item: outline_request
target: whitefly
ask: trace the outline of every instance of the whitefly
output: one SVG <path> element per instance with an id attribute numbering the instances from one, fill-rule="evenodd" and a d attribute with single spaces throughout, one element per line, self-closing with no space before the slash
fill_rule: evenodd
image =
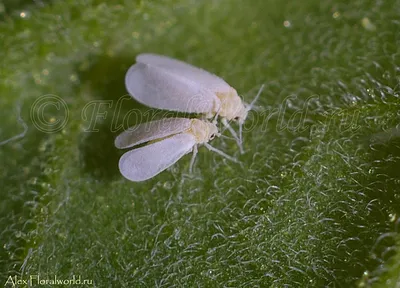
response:
<path id="1" fill-rule="evenodd" d="M 136 182 L 147 180 L 155 176 L 174 164 L 185 155 L 193 151 L 193 155 L 190 165 L 190 172 L 192 169 L 197 152 L 197 146 L 201 144 L 206 146 L 209 150 L 213 151 L 230 160 L 237 162 L 235 159 L 207 143 L 215 137 L 220 135 L 215 124 L 210 122 L 197 119 L 177 118 L 167 118 L 165 119 L 140 124 L 129 129 L 121 133 L 115 140 L 115 146 L 120 149 L 132 148 L 141 144 L 147 143 L 147 145 L 127 152 L 120 158 L 119 165 L 119 169 L 122 175 L 129 180 Z"/>
<path id="2" fill-rule="evenodd" d="M 238 95 L 236 90 L 219 77 L 211 73 L 181 61 L 164 56 L 153 54 L 139 54 L 136 59 L 137 63 L 130 67 L 126 75 L 125 82 L 127 90 L 132 97 L 141 103 L 154 108 L 190 113 L 199 113 L 204 114 L 208 118 L 215 118 L 220 117 L 223 124 L 230 132 L 236 140 L 242 153 L 242 126 L 249 112 L 258 98 L 263 88 L 263 85 L 257 95 L 251 104 L 245 104 Z M 229 124 L 231 120 L 239 122 L 239 137 Z"/>

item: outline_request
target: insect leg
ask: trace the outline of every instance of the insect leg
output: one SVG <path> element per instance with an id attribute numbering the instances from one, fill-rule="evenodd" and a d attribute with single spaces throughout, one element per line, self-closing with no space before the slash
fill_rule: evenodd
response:
<path id="1" fill-rule="evenodd" d="M 244 152 L 241 141 L 237 134 L 234 130 L 229 124 L 225 118 L 224 117 L 221 121 L 223 124 L 229 131 L 235 139 L 239 147 L 240 151 L 241 154 L 245 153 Z"/>
<path id="2" fill-rule="evenodd" d="M 195 160 L 198 150 L 197 145 L 194 145 L 193 148 L 193 152 L 192 157 L 190 163 L 189 172 L 192 173 Z"/>

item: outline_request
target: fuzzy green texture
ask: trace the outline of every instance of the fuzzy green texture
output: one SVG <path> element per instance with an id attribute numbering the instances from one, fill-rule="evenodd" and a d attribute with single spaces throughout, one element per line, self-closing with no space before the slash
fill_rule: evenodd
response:
<path id="1" fill-rule="evenodd" d="M 288 1 L 240 0 L 197 1 L 191 0 L 139 1 L 66 1 L 0 2 L 0 103 L 1 111 L 0 142 L 23 133 L 23 120 L 29 128 L 26 134 L 0 146 L 0 284 L 13 274 L 25 279 L 37 274 L 43 279 L 70 279 L 74 274 L 94 281 L 97 287 L 278 287 L 355 287 L 396 287 L 400 272 L 398 250 L 400 204 L 400 133 L 398 129 L 400 101 L 400 1 Z M 133 100 L 125 101 L 120 111 L 115 103 L 125 94 L 124 75 L 138 53 L 153 52 L 181 59 L 221 76 L 250 103 L 262 83 L 266 86 L 257 104 L 259 108 L 250 114 L 244 133 L 245 154 L 240 155 L 234 140 L 216 139 L 210 144 L 241 160 L 242 165 L 230 162 L 202 147 L 199 151 L 193 175 L 187 172 L 191 156 L 186 156 L 170 169 L 146 182 L 134 183 L 125 180 L 118 171 L 118 158 L 123 154 L 112 146 L 117 132 L 113 125 L 124 123 L 124 115 L 134 108 L 149 110 Z M 60 96 L 68 106 L 69 116 L 67 126 L 55 133 L 43 133 L 36 128 L 30 113 L 36 99 L 49 94 Z M 108 115 L 96 122 L 97 132 L 87 132 L 93 107 L 83 108 L 93 100 L 113 101 L 113 106 L 101 106 Z M 47 122 L 65 118 L 65 111 L 49 105 L 44 115 Z M 144 120 L 130 118 L 130 124 Z"/>

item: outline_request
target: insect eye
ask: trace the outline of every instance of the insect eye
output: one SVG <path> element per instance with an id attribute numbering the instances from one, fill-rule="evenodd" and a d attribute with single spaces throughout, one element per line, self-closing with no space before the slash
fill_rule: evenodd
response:
<path id="1" fill-rule="evenodd" d="M 213 133 L 210 137 L 210 140 L 214 139 L 216 135 L 214 134 Z"/>
<path id="2" fill-rule="evenodd" d="M 237 116 L 233 118 L 235 119 L 233 120 L 238 121 L 239 120 L 239 116 Z"/>

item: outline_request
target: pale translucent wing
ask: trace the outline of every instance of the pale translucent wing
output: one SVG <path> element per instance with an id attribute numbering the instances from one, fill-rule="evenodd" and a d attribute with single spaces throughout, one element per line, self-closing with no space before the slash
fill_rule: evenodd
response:
<path id="1" fill-rule="evenodd" d="M 136 182 L 144 181 L 153 177 L 166 169 L 178 161 L 181 157 L 190 152 L 193 147 L 196 143 L 194 136 L 192 134 L 182 133 L 183 134 L 178 134 L 160 141 L 125 153 L 121 158 L 119 162 L 119 169 L 122 175 L 129 180 Z"/>
<path id="2" fill-rule="evenodd" d="M 190 128 L 192 120 L 187 118 L 165 118 L 165 119 L 144 123 L 131 127 L 127 130 L 118 135 L 115 140 L 115 144 L 116 148 L 123 149 L 132 147 L 139 144 L 154 140 L 163 138 L 172 135 L 183 132 Z"/>
<path id="3" fill-rule="evenodd" d="M 179 60 L 174 59 L 164 56 L 148 53 L 144 53 L 146 54 L 141 54 L 136 57 L 136 61 L 142 63 L 163 68 L 178 75 L 182 75 L 186 78 L 194 82 L 199 84 L 203 87 L 208 89 L 216 93 L 228 93 L 232 88 L 224 80 L 217 76 L 205 70 L 196 67 Z"/>
<path id="4" fill-rule="evenodd" d="M 219 100 L 213 92 L 190 80 L 181 75 L 177 74 L 160 67 L 139 63 L 134 64 L 136 65 L 131 66 L 126 75 L 125 80 L 125 84 L 128 91 L 131 96 L 141 103 L 151 107 L 162 109 L 192 113 L 205 113 L 212 112 L 216 105 L 219 105 Z"/>

